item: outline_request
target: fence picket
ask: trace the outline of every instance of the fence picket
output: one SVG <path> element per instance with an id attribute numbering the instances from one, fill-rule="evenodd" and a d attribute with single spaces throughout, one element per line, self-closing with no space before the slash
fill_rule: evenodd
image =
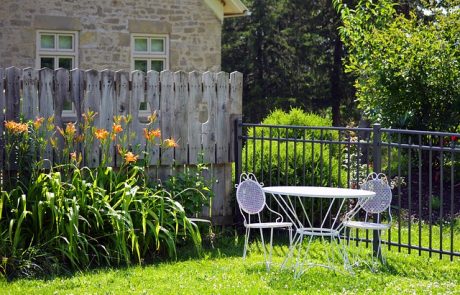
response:
<path id="1" fill-rule="evenodd" d="M 100 77 L 100 73 L 95 70 L 89 70 L 85 72 L 86 92 L 84 97 L 83 104 L 84 113 L 94 112 L 95 116 L 94 118 L 93 127 L 100 128 L 100 106 L 101 100 Z M 90 151 L 85 151 L 84 159 L 86 164 L 90 167 L 95 167 L 99 165 L 100 155 L 100 141 L 94 137 L 94 134 L 91 134 L 94 139 L 92 145 L 89 143 L 86 143 L 86 145 L 90 144 Z"/>
<path id="2" fill-rule="evenodd" d="M 145 101 L 145 88 L 144 90 L 145 80 L 144 73 L 141 71 L 135 71 L 131 73 L 132 81 L 132 88 L 130 105 L 130 109 L 129 111 L 132 117 L 132 120 L 130 128 L 130 132 L 134 135 L 131 142 L 132 148 L 139 158 L 143 158 L 143 153 L 139 149 L 145 145 L 145 139 L 142 135 L 144 126 L 140 121 L 140 113 L 139 111 L 141 103 Z"/>
<path id="3" fill-rule="evenodd" d="M 39 86 L 38 90 L 39 104 L 39 116 L 44 118 L 47 120 L 47 124 L 54 124 L 54 120 L 50 120 L 54 116 L 53 101 L 54 84 L 53 75 L 53 70 L 48 68 L 44 68 L 39 70 Z M 45 168 L 49 168 L 53 162 L 53 148 L 50 140 L 45 147 L 44 156 L 45 157 L 44 166 Z M 51 139 L 53 131 L 46 129 L 46 137 Z"/>
<path id="4" fill-rule="evenodd" d="M 161 91 L 160 98 L 160 107 L 161 121 L 160 123 L 162 135 L 162 140 L 167 139 L 173 138 L 174 106 L 174 76 L 172 72 L 168 71 L 162 71 L 160 74 Z M 174 149 L 161 149 L 161 164 L 165 165 L 169 165 L 173 164 Z"/>
<path id="5" fill-rule="evenodd" d="M 20 105 L 20 88 L 21 70 L 15 67 L 11 67 L 6 69 L 6 87 L 5 94 L 6 98 L 5 113 L 6 120 L 13 120 L 17 121 L 19 119 Z"/>
<path id="6" fill-rule="evenodd" d="M 22 80 L 23 78 L 23 99 L 21 107 L 21 112 L 25 120 L 34 120 L 38 115 L 38 93 L 37 89 L 38 85 L 38 73 L 35 69 L 27 68 L 23 70 Z"/>
<path id="7" fill-rule="evenodd" d="M 206 121 L 206 117 L 205 119 L 200 118 L 200 113 L 204 113 L 205 107 L 202 100 L 202 74 L 196 71 L 192 71 L 194 72 L 189 73 L 189 91 L 188 124 L 188 134 L 189 156 L 189 164 L 195 164 L 199 163 L 200 159 L 200 154 L 202 151 L 201 143 L 202 123 Z M 207 117 L 207 113 L 203 115 Z"/>
<path id="8" fill-rule="evenodd" d="M 174 120 L 173 135 L 179 146 L 175 149 L 175 164 L 187 164 L 187 155 L 188 133 L 188 124 L 185 123 L 188 122 L 188 76 L 184 71 L 179 71 L 174 74 L 174 79 L 175 87 L 174 91 L 175 95 L 174 100 L 175 103 L 174 108 Z"/>
<path id="9" fill-rule="evenodd" d="M 216 138 L 216 163 L 225 163 L 229 161 L 228 157 L 229 151 L 229 136 L 231 123 L 229 120 L 229 114 L 228 110 L 229 106 L 229 77 L 227 73 L 223 72 L 219 72 L 217 75 L 217 97 L 216 128 L 215 132 Z"/>
<path id="10" fill-rule="evenodd" d="M 109 132 L 113 131 L 112 130 L 114 112 L 115 90 L 114 82 L 115 80 L 115 73 L 109 70 L 105 70 L 101 72 L 101 93 L 100 126 Z M 106 164 L 113 167 L 115 163 L 114 158 L 114 148 L 113 143 L 107 150 L 108 158 Z"/>
<path id="11" fill-rule="evenodd" d="M 116 93 L 115 94 L 116 101 L 115 108 L 115 116 L 127 116 L 129 111 L 129 99 L 130 95 L 129 84 L 129 73 L 125 71 L 116 71 L 115 74 Z M 116 150 L 115 155 L 115 165 L 118 166 L 122 165 L 123 157 Z M 129 134 L 129 128 L 126 126 L 122 127 L 125 128 L 124 132 Z M 121 144 L 119 138 L 117 138 L 115 144 Z M 127 146 L 122 147 L 127 149 Z"/>
<path id="12" fill-rule="evenodd" d="M 69 84 L 70 78 L 68 70 L 61 68 L 54 71 L 54 81 L 55 89 L 53 98 L 54 104 L 54 108 L 55 124 L 57 127 L 64 128 L 63 123 L 62 114 L 64 106 L 64 102 L 69 100 Z M 60 159 L 62 156 L 62 150 L 64 146 L 63 138 L 60 132 L 56 132 L 58 140 L 58 145 L 59 149 L 58 149 Z"/>
<path id="13" fill-rule="evenodd" d="M 217 100 L 216 85 L 216 75 L 211 72 L 205 72 L 203 75 L 203 100 L 207 105 L 207 114 L 208 112 L 207 120 L 202 126 L 202 140 L 204 156 L 204 163 L 215 163 L 215 150 L 216 138 L 215 134 L 216 118 L 217 105 L 216 100 Z"/>
<path id="14" fill-rule="evenodd" d="M 4 125 L 2 122 L 6 121 L 5 120 L 4 110 L 5 106 L 5 97 L 4 93 L 5 85 L 5 79 L 4 81 L 5 72 L 3 68 L 0 68 L 0 134 L 4 135 L 3 134 L 4 130 Z M 4 165 L 4 141 L 3 136 L 0 136 L 0 172 L 4 173 L 3 169 Z M 3 191 L 3 187 L 1 187 L 2 189 Z"/>
<path id="15" fill-rule="evenodd" d="M 150 128 L 157 129 L 161 128 L 159 123 L 161 119 L 159 110 L 160 108 L 160 74 L 155 71 L 148 71 L 146 80 L 147 86 L 147 93 L 146 100 L 148 103 L 151 113 L 155 111 L 157 112 L 157 119 Z M 148 153 L 150 161 L 150 165 L 157 165 L 159 160 L 159 145 L 150 145 L 148 150 L 146 152 Z"/>
<path id="16" fill-rule="evenodd" d="M 235 136 L 236 132 L 234 132 L 234 123 L 236 119 L 242 119 L 242 104 L 243 82 L 243 74 L 239 72 L 232 72 L 230 75 L 230 94 L 228 103 L 229 115 L 229 124 L 231 127 L 232 132 L 230 132 L 230 148 L 231 152 L 229 161 L 234 163 L 235 159 L 235 155 L 233 152 L 236 148 L 236 141 Z"/>

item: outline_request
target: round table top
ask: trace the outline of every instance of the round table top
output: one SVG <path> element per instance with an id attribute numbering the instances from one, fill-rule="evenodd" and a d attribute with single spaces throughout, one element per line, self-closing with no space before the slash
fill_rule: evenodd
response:
<path id="1" fill-rule="evenodd" d="M 338 188 L 326 187 L 304 186 L 271 186 L 262 188 L 264 192 L 274 194 L 296 196 L 305 197 L 328 198 L 367 198 L 375 196 L 375 192 L 365 190 L 357 189 Z"/>

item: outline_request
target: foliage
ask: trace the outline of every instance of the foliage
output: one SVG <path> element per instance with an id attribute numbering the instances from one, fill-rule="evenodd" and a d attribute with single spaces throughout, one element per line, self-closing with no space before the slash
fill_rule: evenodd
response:
<path id="1" fill-rule="evenodd" d="M 281 270 L 280 266 L 287 252 L 286 242 L 276 240 L 273 259 L 274 265 L 268 273 L 263 264 L 263 254 L 260 243 L 253 242 L 250 246 L 251 254 L 244 261 L 241 257 L 244 236 L 221 237 L 216 241 L 215 248 L 205 250 L 205 259 L 193 260 L 186 255 L 176 263 L 162 263 L 153 266 L 95 270 L 88 272 L 78 273 L 71 277 L 59 278 L 44 281 L 40 280 L 20 280 L 12 282 L 0 281 L 0 289 L 12 294 L 30 294 L 34 293 L 49 294 L 57 293 L 90 294 L 97 293 L 124 294 L 128 293 L 139 294 L 149 293 L 172 294 L 343 294 L 456 294 L 460 287 L 460 263 L 457 257 L 451 262 L 447 256 L 440 260 L 437 255 L 430 258 L 423 251 L 421 257 L 416 250 L 409 255 L 404 247 L 399 253 L 397 247 L 392 246 L 389 252 L 385 246 L 388 267 L 379 267 L 379 272 L 371 272 L 367 267 L 355 269 L 354 274 L 343 271 L 334 271 L 321 267 L 308 268 L 300 279 L 295 280 L 290 269 Z M 316 255 L 320 255 L 331 249 L 329 244 L 314 243 L 311 251 Z M 429 233 L 428 226 L 423 231 L 426 242 Z M 433 235 L 433 244 L 438 243 L 439 235 Z M 343 267 L 336 258 L 337 268 Z M 396 228 L 392 235 L 396 241 Z M 407 228 L 403 227 L 402 232 L 407 234 Z M 455 250 L 459 247 L 457 238 Z"/>
<path id="2" fill-rule="evenodd" d="M 380 122 L 386 127 L 422 130 L 432 130 L 455 131 L 460 120 L 460 46 L 460 28 L 458 24 L 460 20 L 460 11 L 448 2 L 437 3 L 436 5 L 447 5 L 441 9 L 428 6 L 420 8 L 426 9 L 424 14 L 417 16 L 414 11 L 406 15 L 398 13 L 393 2 L 389 0 L 381 1 L 361 1 L 352 9 L 338 0 L 334 1 L 341 14 L 343 25 L 340 32 L 348 51 L 345 69 L 355 75 L 356 79 L 355 83 L 358 105 L 371 120 Z"/>
<path id="3" fill-rule="evenodd" d="M 84 269 L 95 266 L 140 264 L 155 259 L 158 255 L 176 257 L 176 242 L 180 240 L 192 240 L 199 251 L 201 243 L 200 233 L 187 217 L 187 212 L 177 200 L 186 200 L 177 197 L 192 190 L 203 197 L 194 201 L 194 208 L 204 205 L 206 199 L 201 191 L 208 187 L 202 186 L 185 187 L 203 179 L 195 175 L 189 175 L 185 184 L 170 191 L 151 183 L 148 172 L 149 154 L 152 144 L 164 149 L 178 146 L 174 139 L 160 140 L 160 131 L 151 127 L 155 115 L 150 116 L 150 122 L 144 132 L 145 142 L 143 146 L 129 146 L 130 136 L 122 131 L 129 129 L 130 117 L 115 117 L 112 130 L 96 129 L 92 123 L 96 113 L 86 113 L 83 127 L 69 122 L 64 129 L 52 124 L 52 119 L 46 120 L 39 118 L 33 122 L 21 123 L 10 121 L 5 122 L 6 131 L 8 167 L 5 171 L 0 203 L 0 275 L 10 279 L 19 276 L 33 276 L 60 273 L 64 270 Z M 99 149 L 101 161 L 97 167 L 90 168 L 83 163 L 91 163 L 91 149 Z M 106 166 L 114 161 L 111 153 L 114 143 L 123 160 L 120 167 Z M 51 150 L 55 156 L 52 164 L 47 160 L 41 160 Z M 141 151 L 144 157 L 144 161 L 138 161 Z"/>
<path id="4" fill-rule="evenodd" d="M 345 177 L 346 173 L 342 173 L 340 164 L 337 158 L 337 147 L 333 147 L 328 143 L 321 143 L 317 141 L 337 139 L 338 135 L 336 131 L 313 129 L 279 128 L 260 127 L 249 130 L 248 137 L 267 138 L 263 141 L 248 140 L 243 150 L 243 158 L 248 160 L 242 165 L 257 175 L 270 175 L 286 185 L 298 185 L 305 184 L 331 186 L 345 185 Z M 262 125 L 275 125 L 322 126 L 331 126 L 331 120 L 317 115 L 305 113 L 299 109 L 293 108 L 289 113 L 279 110 L 273 111 L 267 118 L 262 121 Z M 292 139 L 288 142 L 283 139 Z"/>
<path id="5" fill-rule="evenodd" d="M 307 110 L 314 110 L 332 107 L 335 126 L 340 123 L 339 108 L 341 104 L 352 105 L 352 94 L 351 83 L 343 73 L 341 59 L 344 53 L 337 29 L 340 20 L 330 1 L 276 0 L 247 0 L 246 4 L 251 12 L 250 16 L 225 20 L 222 39 L 222 68 L 228 71 L 241 71 L 244 75 L 244 116 L 248 122 L 258 122 L 277 106 L 287 111 L 292 107 L 300 107 Z M 353 108 L 345 116 L 352 114 Z"/>
<path id="6" fill-rule="evenodd" d="M 210 202 L 213 196 L 212 185 L 212 180 L 204 176 L 208 171 L 208 167 L 201 163 L 193 167 L 185 165 L 179 169 L 176 167 L 176 171 L 173 176 L 167 179 L 163 184 L 164 189 L 170 193 L 173 199 L 179 202 L 183 207 L 188 217 L 198 216 L 202 213 L 203 205 L 210 205 Z"/>

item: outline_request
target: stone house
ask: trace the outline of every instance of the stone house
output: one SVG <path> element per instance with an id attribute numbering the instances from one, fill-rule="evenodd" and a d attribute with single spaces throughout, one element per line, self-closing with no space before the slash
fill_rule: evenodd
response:
<path id="1" fill-rule="evenodd" d="M 77 0 L 3 0 L 0 10 L 0 68 L 15 66 L 21 68 L 29 67 L 40 68 L 45 66 L 54 69 L 60 67 L 66 68 L 128 70 L 180 70 L 219 71 L 221 62 L 221 34 L 223 18 L 246 15 L 247 9 L 239 0 Z"/>

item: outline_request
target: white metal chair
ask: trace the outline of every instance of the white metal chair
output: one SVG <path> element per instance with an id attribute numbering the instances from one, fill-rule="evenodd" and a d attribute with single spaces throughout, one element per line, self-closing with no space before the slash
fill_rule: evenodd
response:
<path id="1" fill-rule="evenodd" d="M 392 220 L 391 211 L 392 192 L 386 176 L 381 173 L 371 173 L 367 178 L 360 186 L 361 189 L 376 192 L 375 196 L 369 199 L 365 199 L 358 202 L 356 210 L 352 210 L 352 214 L 345 217 L 343 224 L 344 227 L 357 230 L 361 229 L 368 230 L 373 230 L 377 232 L 378 238 L 378 248 L 376 257 L 381 257 L 384 264 L 385 262 L 384 258 L 381 252 L 381 232 L 390 228 Z M 360 211 L 364 211 L 364 216 L 363 220 L 352 220 Z M 388 220 L 382 224 L 383 214 L 388 212 Z M 350 245 L 351 234 L 353 230 L 350 230 L 348 238 L 348 244 Z M 375 217 L 372 222 L 368 219 Z"/>
<path id="2" fill-rule="evenodd" d="M 270 269 L 273 246 L 273 230 L 276 228 L 287 228 L 289 231 L 289 248 L 292 244 L 292 222 L 283 222 L 283 218 L 281 214 L 273 210 L 267 205 L 265 193 L 262 189 L 262 184 L 260 184 L 252 173 L 242 173 L 240 176 L 240 182 L 236 187 L 237 189 L 236 194 L 239 207 L 244 219 L 244 225 L 246 229 L 243 257 L 245 259 L 248 246 L 249 238 L 251 229 L 259 229 L 261 237 L 262 245 L 266 267 L 269 272 Z M 273 222 L 262 222 L 261 213 L 265 207 L 278 218 Z M 270 229 L 270 247 L 268 257 L 267 256 L 263 233 L 263 229 Z"/>

